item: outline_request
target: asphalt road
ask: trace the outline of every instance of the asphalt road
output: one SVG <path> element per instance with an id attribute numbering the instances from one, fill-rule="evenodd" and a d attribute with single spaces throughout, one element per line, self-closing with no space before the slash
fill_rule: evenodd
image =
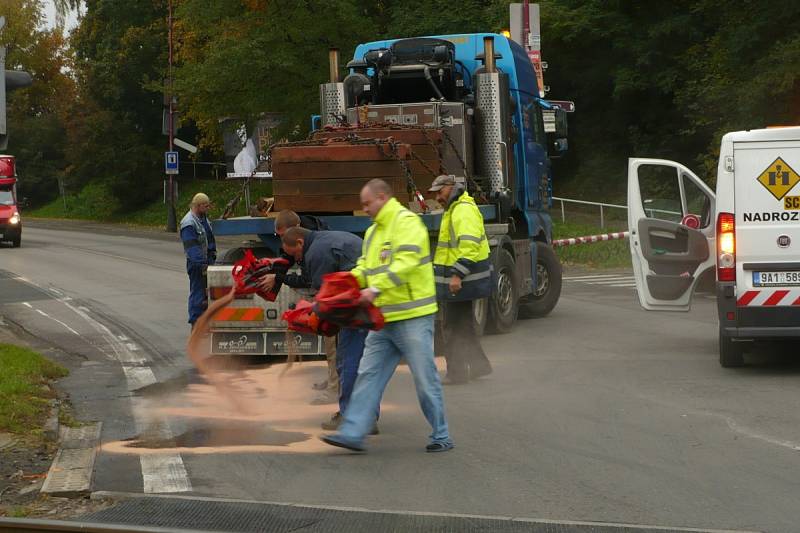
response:
<path id="1" fill-rule="evenodd" d="M 379 435 L 370 441 L 370 453 L 358 457 L 318 444 L 318 423 L 332 413 L 331 406 L 309 407 L 310 384 L 325 374 L 320 363 L 303 363 L 279 380 L 279 365 L 250 365 L 231 375 L 247 399 L 246 410 L 238 409 L 193 373 L 184 353 L 186 280 L 180 244 L 171 236 L 75 225 L 39 227 L 27 225 L 22 249 L 0 248 L 0 315 L 43 345 L 55 344 L 74 371 L 64 382 L 81 417 L 104 420 L 104 446 L 96 467 L 95 490 L 173 492 L 239 499 L 379 509 L 700 527 L 796 531 L 800 518 L 800 396 L 800 368 L 790 347 L 757 346 L 747 368 L 732 370 L 718 367 L 715 306 L 711 297 L 699 297 L 689 314 L 648 313 L 640 309 L 628 273 L 567 272 L 561 301 L 551 317 L 519 322 L 511 334 L 484 337 L 483 345 L 496 370 L 490 377 L 468 385 L 446 389 L 446 404 L 456 450 L 443 454 L 423 453 L 428 429 L 417 407 L 409 374 L 401 367 L 386 394 Z"/>

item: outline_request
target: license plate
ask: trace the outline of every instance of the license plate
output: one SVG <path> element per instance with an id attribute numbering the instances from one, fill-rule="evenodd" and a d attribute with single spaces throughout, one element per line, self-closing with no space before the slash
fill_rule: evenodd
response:
<path id="1" fill-rule="evenodd" d="M 321 353 L 320 346 L 321 337 L 315 335 L 303 333 L 295 333 L 290 333 L 294 341 L 296 353 L 303 355 L 315 355 Z M 286 334 L 285 332 L 270 332 L 266 333 L 267 351 L 270 354 L 274 354 L 281 355 L 289 353 Z"/>
<path id="2" fill-rule="evenodd" d="M 220 332 L 222 333 L 211 333 L 211 353 L 216 355 L 229 354 L 260 355 L 265 354 L 265 341 L 263 333 Z"/>
<path id="3" fill-rule="evenodd" d="M 753 287 L 779 286 L 800 286 L 800 271 L 787 271 L 759 272 L 753 272 Z"/>

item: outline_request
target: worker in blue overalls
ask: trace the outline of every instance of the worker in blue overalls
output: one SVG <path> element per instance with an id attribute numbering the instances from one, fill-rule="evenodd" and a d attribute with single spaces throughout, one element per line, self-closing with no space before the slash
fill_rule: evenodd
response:
<path id="1" fill-rule="evenodd" d="M 188 303 L 189 322 L 193 328 L 196 321 L 208 307 L 207 290 L 207 269 L 209 265 L 213 265 L 216 259 L 216 245 L 212 230 L 207 215 L 211 204 L 208 196 L 203 193 L 197 193 L 192 199 L 189 210 L 180 222 L 180 234 L 186 257 L 186 265 L 190 288 Z"/>

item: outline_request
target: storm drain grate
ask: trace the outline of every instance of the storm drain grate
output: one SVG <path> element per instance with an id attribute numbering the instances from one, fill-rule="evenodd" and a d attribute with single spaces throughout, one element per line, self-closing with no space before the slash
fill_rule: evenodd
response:
<path id="1" fill-rule="evenodd" d="M 165 528 L 236 532 L 287 532 L 291 531 L 359 533 L 390 532 L 424 532 L 447 533 L 480 532 L 521 533 L 666 533 L 705 530 L 693 530 L 616 525 L 523 521 L 499 518 L 480 518 L 340 510 L 287 505 L 166 498 L 134 498 L 122 502 L 111 508 L 80 518 L 81 522 L 151 526 Z"/>

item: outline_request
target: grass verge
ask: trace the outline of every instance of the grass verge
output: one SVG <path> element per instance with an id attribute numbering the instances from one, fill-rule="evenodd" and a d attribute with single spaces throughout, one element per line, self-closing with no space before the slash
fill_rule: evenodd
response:
<path id="1" fill-rule="evenodd" d="M 579 265 L 594 268 L 631 268 L 631 259 L 628 240 L 609 241 L 587 244 L 581 244 L 556 248 L 556 252 L 564 265 Z M 553 230 L 554 239 L 559 239 L 602 234 L 612 231 L 623 231 L 619 229 L 611 230 L 607 228 L 603 229 L 592 225 L 555 222 Z"/>
<path id="2" fill-rule="evenodd" d="M 66 369 L 48 360 L 36 352 L 17 346 L 0 343 L 0 431 L 21 434 L 30 434 L 39 431 L 48 413 L 48 400 L 52 398 L 52 393 L 45 385 L 51 380 L 66 376 L 68 372 Z"/>
<path id="3" fill-rule="evenodd" d="M 160 199 L 140 209 L 126 212 L 119 201 L 113 197 L 106 186 L 101 184 L 89 184 L 77 194 L 67 195 L 66 200 L 59 198 L 48 204 L 36 209 L 25 211 L 24 217 L 86 220 L 100 222 L 120 223 L 143 226 L 164 227 L 166 223 L 166 206 Z M 209 196 L 214 204 L 210 214 L 212 219 L 221 216 L 226 204 L 241 190 L 242 181 L 204 180 L 191 180 L 179 182 L 179 195 L 176 204 L 177 218 L 181 218 L 187 210 L 192 197 L 196 192 L 204 192 Z M 254 203 L 257 198 L 271 195 L 271 183 L 255 182 L 250 185 L 251 202 Z M 243 197 L 234 215 L 238 216 L 247 214 Z"/>

